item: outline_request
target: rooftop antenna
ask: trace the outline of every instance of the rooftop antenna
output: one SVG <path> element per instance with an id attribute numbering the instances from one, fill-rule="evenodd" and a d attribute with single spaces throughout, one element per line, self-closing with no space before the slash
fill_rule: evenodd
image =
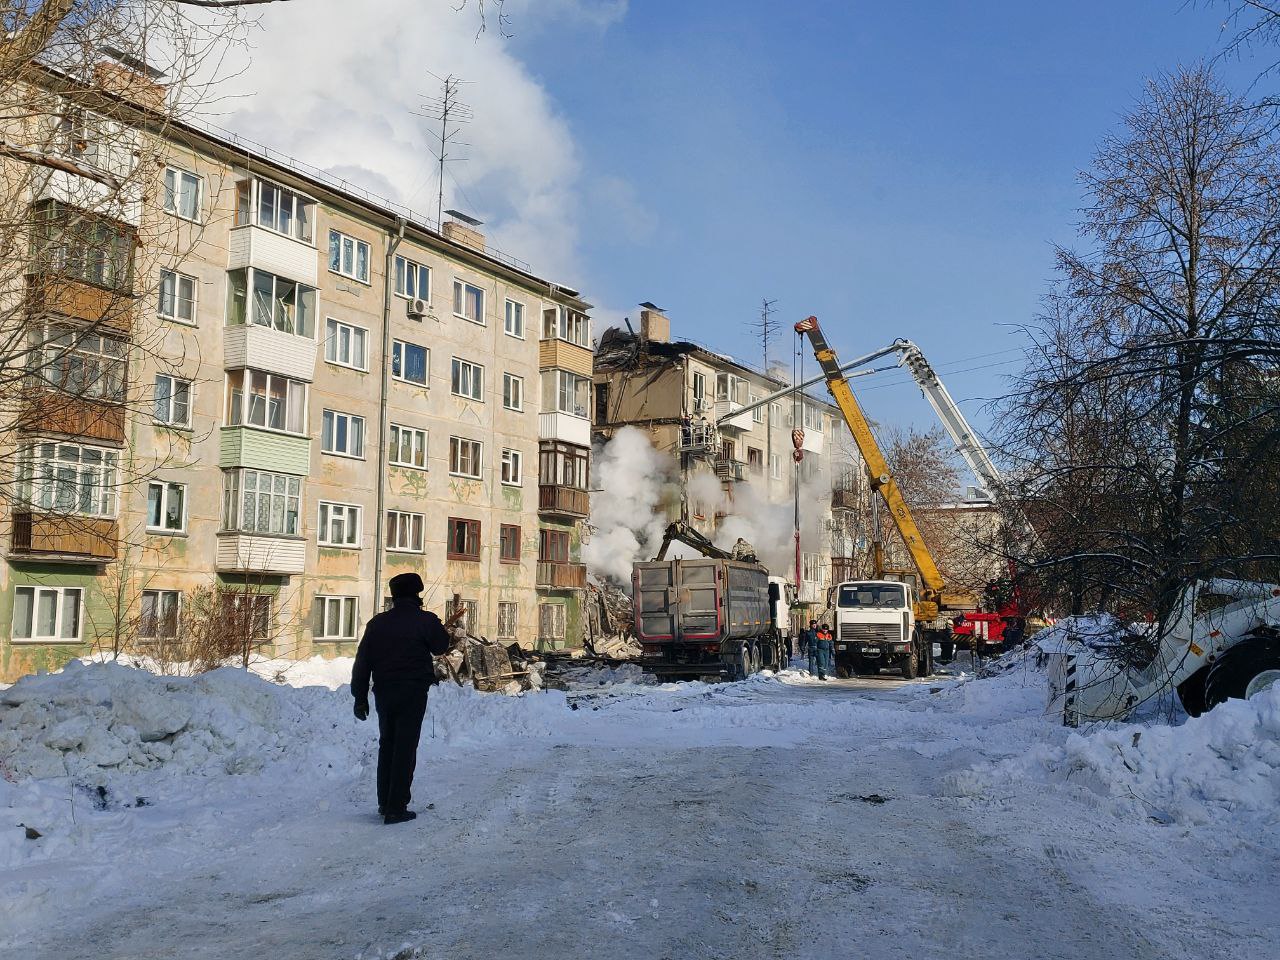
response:
<path id="1" fill-rule="evenodd" d="M 443 78 L 436 77 L 442 84 L 441 97 L 424 101 L 420 115 L 439 121 L 439 146 L 436 156 L 438 167 L 437 226 L 442 223 L 443 209 L 443 191 L 446 160 L 464 160 L 468 158 L 452 156 L 449 151 L 451 146 L 461 147 L 468 145 L 456 140 L 460 126 L 474 119 L 473 109 L 459 98 L 460 85 L 466 81 L 451 74 Z"/>
<path id="2" fill-rule="evenodd" d="M 777 299 L 762 298 L 759 319 L 754 325 L 759 334 L 762 346 L 763 362 L 763 368 L 767 373 L 769 369 L 769 351 L 771 342 L 775 339 L 777 328 L 777 321 L 773 319 L 774 309 Z"/>

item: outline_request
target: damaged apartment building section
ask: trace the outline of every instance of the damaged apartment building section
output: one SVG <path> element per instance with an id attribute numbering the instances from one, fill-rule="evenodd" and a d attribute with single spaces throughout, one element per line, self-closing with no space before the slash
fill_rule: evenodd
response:
<path id="1" fill-rule="evenodd" d="M 610 328 L 599 339 L 595 363 L 594 433 L 604 442 L 621 426 L 631 425 L 645 430 L 657 450 L 670 456 L 679 468 L 679 495 L 666 504 L 669 519 L 682 519 L 713 540 L 735 505 L 750 502 L 742 487 L 749 484 L 756 499 L 781 508 L 770 512 L 790 518 L 783 507 L 793 503 L 797 484 L 802 492 L 802 552 L 798 594 L 804 609 L 823 607 L 833 571 L 833 551 L 840 551 L 845 526 L 838 515 L 846 501 L 833 496 L 833 479 L 847 474 L 852 462 L 851 441 L 835 406 L 806 395 L 798 405 L 790 395 L 744 413 L 737 412 L 783 389 L 789 382 L 692 342 L 672 339 L 670 319 L 657 307 L 643 303 L 639 331 Z M 794 560 L 772 573 L 796 580 Z M 793 430 L 801 427 L 800 460 L 794 458 Z M 782 535 L 790 543 L 789 527 Z"/>
<path id="2" fill-rule="evenodd" d="M 25 292 L 13 317 L 31 343 L 33 364 L 19 413 L 0 424 L 14 482 L 2 510 L 5 558 L 0 569 L 0 680 L 115 646 L 146 653 L 181 637 L 196 614 L 194 598 L 212 594 L 260 651 L 285 658 L 352 653 L 367 619 L 384 607 L 386 580 L 408 570 L 423 576 L 427 604 L 443 614 L 455 602 L 465 607 L 471 632 L 529 648 L 579 646 L 585 574 L 578 553 L 589 480 L 591 361 L 588 303 L 488 245 L 477 221 L 458 215 L 441 226 L 227 133 L 166 115 L 163 86 L 136 76 L 127 97 L 106 84 L 42 73 L 31 82 L 48 93 L 39 123 L 22 132 L 31 148 L 52 158 L 34 176 L 13 157 L 4 160 L 11 182 L 26 177 L 31 226 L 30 261 L 15 271 Z M 136 183 L 125 205 L 100 203 L 100 181 Z"/>

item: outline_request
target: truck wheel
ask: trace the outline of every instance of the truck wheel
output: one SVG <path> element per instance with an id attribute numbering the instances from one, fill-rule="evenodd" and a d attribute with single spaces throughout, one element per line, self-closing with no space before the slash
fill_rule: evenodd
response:
<path id="1" fill-rule="evenodd" d="M 903 661 L 901 669 L 902 677 L 907 680 L 911 680 L 916 678 L 919 672 L 918 651 L 916 645 L 912 644 L 910 651 Z"/>
<path id="2" fill-rule="evenodd" d="M 1280 632 L 1264 629 L 1255 631 L 1240 642 L 1224 652 L 1210 669 L 1205 684 L 1205 704 L 1207 710 L 1228 699 L 1246 699 L 1280 683 Z"/>
<path id="3" fill-rule="evenodd" d="M 1186 713 L 1192 717 L 1198 717 L 1206 711 L 1206 683 L 1211 665 L 1207 664 L 1197 670 L 1176 688 L 1179 699 Z"/>

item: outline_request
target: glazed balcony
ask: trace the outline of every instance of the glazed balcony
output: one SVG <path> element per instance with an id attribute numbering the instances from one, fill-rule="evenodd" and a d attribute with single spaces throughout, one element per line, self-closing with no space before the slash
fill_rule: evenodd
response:
<path id="1" fill-rule="evenodd" d="M 114 518 L 51 514 L 27 511 L 13 513 L 10 552 L 11 559 L 34 559 L 72 562 L 105 563 L 116 559 L 118 546 L 118 524 Z"/>

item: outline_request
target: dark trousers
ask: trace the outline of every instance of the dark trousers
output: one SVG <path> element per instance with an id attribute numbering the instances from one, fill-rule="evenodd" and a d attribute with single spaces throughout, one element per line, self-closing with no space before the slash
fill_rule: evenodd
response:
<path id="1" fill-rule="evenodd" d="M 411 787 L 416 765 L 416 755 L 430 687 L 419 685 L 389 685 L 383 684 L 374 689 L 374 696 L 380 733 L 377 776 L 378 805 L 389 813 L 406 810 L 411 798 Z"/>

